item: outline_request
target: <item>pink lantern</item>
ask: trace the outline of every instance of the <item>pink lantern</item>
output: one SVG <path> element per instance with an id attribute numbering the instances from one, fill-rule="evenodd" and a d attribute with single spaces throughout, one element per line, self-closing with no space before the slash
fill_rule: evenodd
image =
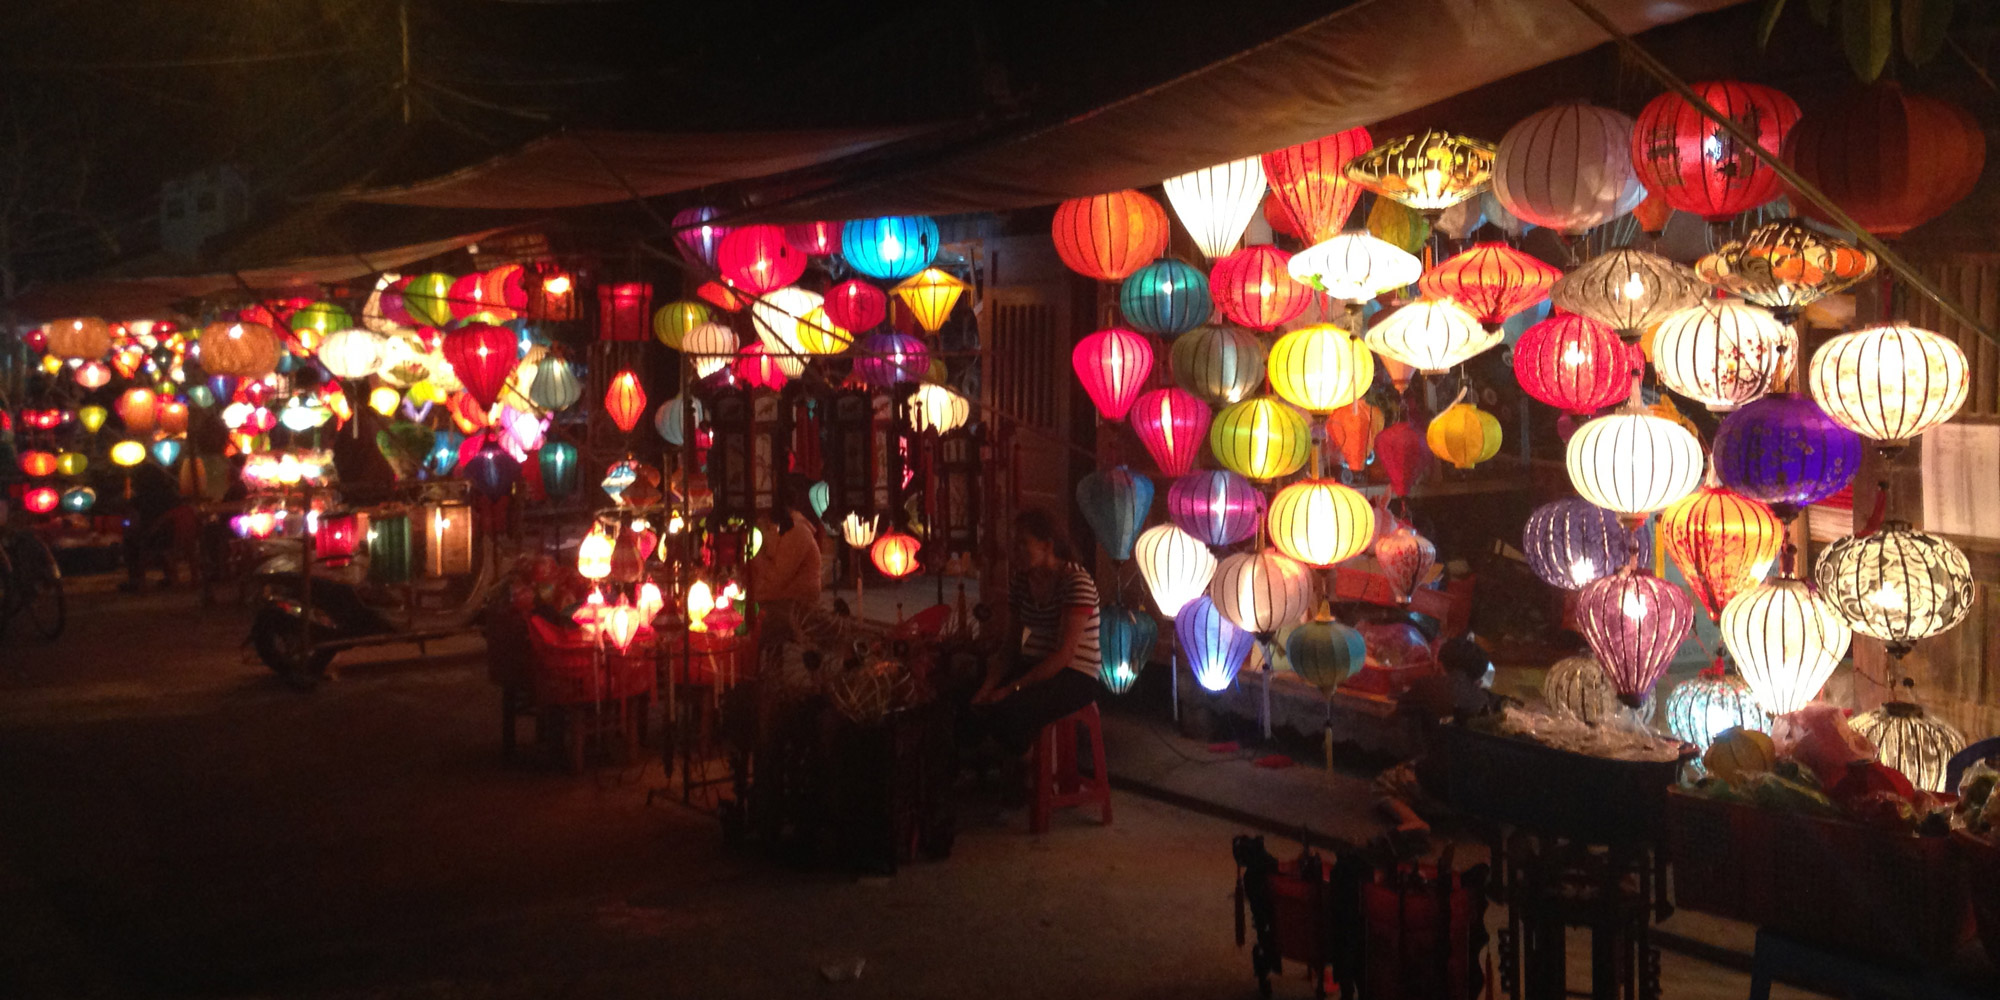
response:
<path id="1" fill-rule="evenodd" d="M 1216 307 L 1231 321 L 1255 330 L 1270 331 L 1300 315 L 1310 303 L 1314 293 L 1312 288 L 1295 280 L 1289 272 L 1290 253 L 1271 245 L 1253 245 L 1234 252 L 1216 261 L 1209 279 L 1210 295 Z"/>
<path id="2" fill-rule="evenodd" d="M 1624 400 L 1630 395 L 1635 360 L 1630 349 L 1609 325 L 1577 315 L 1561 314 L 1527 328 L 1513 350 L 1513 366 L 1522 390 L 1537 400 L 1572 414 L 1585 414 Z"/>
<path id="3" fill-rule="evenodd" d="M 1130 330 L 1111 328 L 1087 336 L 1073 349 L 1072 362 L 1077 375 L 1099 412 L 1108 420 L 1124 420 L 1145 383 L 1153 365 L 1153 350 L 1147 338 Z"/>
<path id="4" fill-rule="evenodd" d="M 823 308 L 827 317 L 843 329 L 858 332 L 866 332 L 881 324 L 887 316 L 888 302 L 886 293 L 874 285 L 858 279 L 851 279 L 830 287 L 824 297 Z"/>
<path id="5" fill-rule="evenodd" d="M 691 262 L 701 264 L 712 270 L 716 268 L 717 256 L 722 240 L 732 231 L 733 227 L 713 225 L 712 220 L 723 214 L 720 209 L 708 205 L 681 210 L 672 219 L 676 242 L 683 256 Z"/>
<path id="6" fill-rule="evenodd" d="M 1177 477 L 1185 475 L 1191 470 L 1205 440 L 1212 415 L 1209 408 L 1198 398 L 1178 387 L 1149 391 L 1138 397 L 1129 415 L 1131 426 L 1164 476 Z"/>
<path id="7" fill-rule="evenodd" d="M 1693 605 L 1686 591 L 1677 585 L 1630 567 L 1587 584 L 1578 591 L 1576 612 L 1587 642 L 1624 704 L 1638 708 L 1667 669 L 1693 622 Z"/>
<path id="8" fill-rule="evenodd" d="M 763 342 L 754 342 L 740 347 L 734 367 L 735 376 L 750 386 L 770 389 L 774 391 L 781 390 L 789 380 L 789 376 L 781 369 L 778 358 L 769 355 Z"/>
<path id="9" fill-rule="evenodd" d="M 1406 524 L 1400 524 L 1392 532 L 1376 541 L 1374 549 L 1375 558 L 1394 589 L 1399 599 L 1408 602 L 1417 586 L 1425 581 L 1436 562 L 1436 550 L 1434 544 Z"/>

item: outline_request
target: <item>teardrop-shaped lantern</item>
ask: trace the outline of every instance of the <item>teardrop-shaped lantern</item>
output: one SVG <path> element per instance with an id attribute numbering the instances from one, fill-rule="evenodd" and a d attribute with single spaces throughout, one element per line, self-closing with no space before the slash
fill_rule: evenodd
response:
<path id="1" fill-rule="evenodd" d="M 1122 561 L 1132 557 L 1134 543 L 1145 522 L 1156 490 L 1150 479 L 1124 466 L 1118 466 L 1107 470 L 1095 471 L 1082 477 L 1076 489 L 1076 500 L 1100 545 L 1113 559 Z"/>
<path id="2" fill-rule="evenodd" d="M 1782 575 L 1741 592 L 1728 603 L 1718 620 L 1723 641 L 1761 706 L 1772 715 L 1792 713 L 1812 702 L 1848 650 L 1853 635 L 1841 614 L 1809 585 L 1794 577 Z"/>
<path id="3" fill-rule="evenodd" d="M 1581 498 L 1567 498 L 1546 503 L 1531 512 L 1523 532 L 1523 549 L 1533 572 L 1546 583 L 1568 590 L 1575 590 L 1635 562 L 1646 554 L 1636 534 L 1624 524 L 1616 513 L 1600 508 Z"/>
<path id="4" fill-rule="evenodd" d="M 1165 179 L 1163 186 L 1168 202 L 1202 253 L 1210 259 L 1224 256 L 1235 248 L 1264 197 L 1266 178 L 1260 159 L 1252 155 Z"/>
<path id="5" fill-rule="evenodd" d="M 1187 474 L 1200 454 L 1213 416 L 1208 407 L 1191 393 L 1177 387 L 1149 391 L 1139 396 L 1128 415 L 1129 424 L 1164 476 L 1177 477 Z"/>
<path id="6" fill-rule="evenodd" d="M 1073 368 L 1098 411 L 1106 420 L 1123 420 L 1145 383 L 1153 365 L 1153 350 L 1148 338 L 1129 330 L 1112 328 L 1091 334 L 1078 342 L 1072 353 Z"/>
<path id="7" fill-rule="evenodd" d="M 1284 400 L 1311 413 L 1327 414 L 1360 398 L 1372 384 L 1374 369 L 1372 354 L 1345 329 L 1324 323 L 1300 327 L 1276 339 L 1268 358 L 1268 374 L 1273 391 Z"/>
<path id="8" fill-rule="evenodd" d="M 566 409 L 580 400 L 582 390 L 572 365 L 561 357 L 548 356 L 535 364 L 535 376 L 529 387 L 529 400 L 544 410 L 552 412 Z"/>
<path id="9" fill-rule="evenodd" d="M 1382 411 L 1361 399 L 1329 415 L 1326 422 L 1327 444 L 1338 452 L 1340 462 L 1348 471 L 1359 472 L 1369 463 L 1377 437 L 1386 426 L 1386 418 Z"/>
<path id="10" fill-rule="evenodd" d="M 1207 278 L 1198 268 L 1174 258 L 1163 258 L 1140 268 L 1124 280 L 1120 290 L 1120 309 L 1127 321 L 1137 330 L 1170 338 L 1186 332 L 1206 322 L 1212 310 Z"/>
<path id="11" fill-rule="evenodd" d="M 1777 558 L 1784 536 L 1783 524 L 1768 506 L 1715 484 L 1709 484 L 1662 510 L 1657 526 L 1666 549 L 1696 597 L 1713 621 L 1734 596 L 1762 581 Z"/>
<path id="12" fill-rule="evenodd" d="M 1311 441 L 1310 427 L 1305 416 L 1293 406 L 1271 397 L 1257 397 L 1229 406 L 1218 413 L 1211 424 L 1209 438 L 1211 451 L 1225 468 L 1252 479 L 1267 480 L 1289 475 L 1303 467 L 1310 455 Z"/>
<path id="13" fill-rule="evenodd" d="M 1113 604 L 1104 606 L 1099 612 L 1101 657 L 1099 677 L 1115 695 L 1129 691 L 1143 669 L 1158 637 L 1158 623 L 1150 613 Z"/>
<path id="14" fill-rule="evenodd" d="M 551 441 L 544 444 L 537 457 L 543 490 L 553 500 L 563 500 L 574 496 L 580 486 L 580 470 L 578 450 L 572 443 Z"/>
<path id="15" fill-rule="evenodd" d="M 1272 245 L 1262 244 L 1243 248 L 1216 261 L 1209 277 L 1209 290 L 1214 305 L 1230 321 L 1255 330 L 1269 331 L 1297 317 L 1311 303 L 1312 289 L 1292 278 L 1289 269 L 1291 254 Z"/>
<path id="16" fill-rule="evenodd" d="M 1332 479 L 1306 479 L 1286 486 L 1270 501 L 1267 522 L 1272 543 L 1281 553 L 1309 566 L 1328 567 L 1362 553 L 1375 541 L 1375 510 L 1361 493 Z"/>
<path id="17" fill-rule="evenodd" d="M 1493 165 L 1492 192 L 1503 206 L 1522 221 L 1574 236 L 1628 213 L 1647 196 L 1632 166 L 1630 147 L 1633 119 L 1619 112 L 1583 103 L 1567 103 L 1530 115 L 1509 129 L 1498 144 Z"/>
<path id="18" fill-rule="evenodd" d="M 1811 360 L 1809 383 L 1812 397 L 1831 419 L 1886 448 L 1896 448 L 1951 418 L 1965 403 L 1969 387 L 1967 359 L 1957 344 L 1930 331 L 1895 322 L 1833 337 L 1820 347 Z"/>
<path id="19" fill-rule="evenodd" d="M 1626 247 L 1602 253 L 1562 276 L 1550 291 L 1554 307 L 1603 323 L 1630 341 L 1668 316 L 1697 303 L 1707 294 L 1707 287 L 1691 269 L 1658 255 Z"/>
<path id="20" fill-rule="evenodd" d="M 1719 412 L 1731 410 L 1771 391 L 1797 364 L 1798 336 L 1789 325 L 1779 322 L 1768 310 L 1733 299 L 1710 299 L 1663 319 L 1652 336 L 1651 354 L 1662 383 L 1669 389 Z"/>
<path id="21" fill-rule="evenodd" d="M 1199 327 L 1173 341 L 1170 358 L 1175 383 L 1214 406 L 1224 406 L 1244 400 L 1262 385 L 1266 376 L 1266 351 L 1261 341 L 1248 331 L 1226 326 Z"/>
<path id="22" fill-rule="evenodd" d="M 1311 573 L 1306 566 L 1280 553 L 1267 551 L 1238 553 L 1222 559 L 1208 588 L 1208 596 L 1225 618 L 1238 627 L 1267 640 L 1278 631 L 1303 619 L 1310 609 L 1313 590 Z"/>
<path id="23" fill-rule="evenodd" d="M 1727 416 L 1717 429 L 1713 444 L 1714 467 L 1721 482 L 1737 492 L 1769 504 L 1778 516 L 1789 522 L 1806 506 L 1833 495 L 1849 483 L 1860 466 L 1863 451 L 1858 435 L 1833 421 L 1808 398 L 1792 393 L 1774 393 L 1749 403 Z"/>
<path id="24" fill-rule="evenodd" d="M 1357 127 L 1267 153 L 1262 158 L 1263 172 L 1274 196 L 1307 243 L 1320 243 L 1342 231 L 1363 189 L 1347 177 L 1346 168 L 1356 157 L 1373 149 L 1373 140 L 1365 128 Z"/>
<path id="25" fill-rule="evenodd" d="M 1168 513 L 1174 524 L 1208 545 L 1221 546 L 1231 545 L 1253 536 L 1265 517 L 1266 496 L 1241 475 L 1225 470 L 1198 470 L 1178 478 L 1168 490 Z"/>
<path id="26" fill-rule="evenodd" d="M 1665 672 L 1692 623 L 1692 603 L 1683 588 L 1651 575 L 1627 570 L 1586 584 L 1578 593 L 1576 612 L 1581 630 L 1624 704 L 1636 707 L 1649 694 Z"/>
<path id="27" fill-rule="evenodd" d="M 1434 298 L 1452 298 L 1486 325 L 1496 326 L 1547 297 L 1562 272 L 1528 254 L 1496 241 L 1478 244 L 1437 264 L 1422 276 L 1417 285 L 1423 295 Z"/>
<path id="28" fill-rule="evenodd" d="M 515 334 L 502 327 L 481 323 L 473 323 L 444 335 L 441 352 L 464 389 L 485 408 L 497 402 L 503 387 L 519 361 Z"/>
<path id="29" fill-rule="evenodd" d="M 521 475 L 520 464 L 501 444 L 489 437 L 465 466 L 465 474 L 475 490 L 488 499 L 496 499 L 509 493 Z"/>
<path id="30" fill-rule="evenodd" d="M 1481 327 L 1479 320 L 1453 299 L 1418 299 L 1397 309 L 1371 326 L 1364 337 L 1368 346 L 1378 354 L 1430 374 L 1439 374 L 1502 343 L 1505 336 L 1497 329 L 1489 332 Z"/>
<path id="31" fill-rule="evenodd" d="M 1187 603 L 1203 595 L 1217 565 L 1214 555 L 1202 542 L 1173 524 L 1160 524 L 1141 532 L 1134 544 L 1134 558 L 1160 613 L 1170 617 L 1176 616 Z"/>
<path id="32" fill-rule="evenodd" d="M 1184 606 L 1175 616 L 1175 633 L 1197 682 L 1205 690 L 1218 693 L 1228 688 L 1247 659 L 1254 642 L 1253 636 L 1228 620 L 1205 593 Z"/>
<path id="33" fill-rule="evenodd" d="M 1558 314 L 1524 330 L 1513 349 L 1513 367 L 1522 390 L 1535 399 L 1574 415 L 1584 415 L 1619 402 L 1629 397 L 1635 366 L 1643 364 L 1608 325 L 1579 315 Z"/>

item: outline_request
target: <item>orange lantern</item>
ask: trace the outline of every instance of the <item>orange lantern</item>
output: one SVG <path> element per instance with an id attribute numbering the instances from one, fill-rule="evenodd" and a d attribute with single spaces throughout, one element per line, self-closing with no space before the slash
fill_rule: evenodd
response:
<path id="1" fill-rule="evenodd" d="M 1784 538 L 1783 524 L 1766 504 L 1731 491 L 1713 481 L 1663 509 L 1657 526 L 1667 551 L 1686 579 L 1694 595 L 1714 620 L 1734 596 L 1763 581 L 1777 557 Z"/>
<path id="2" fill-rule="evenodd" d="M 1419 280 L 1419 288 L 1424 296 L 1453 299 L 1490 327 L 1496 327 L 1513 315 L 1546 298 L 1563 272 L 1523 252 L 1497 242 L 1479 244 L 1440 263 Z"/>
<path id="3" fill-rule="evenodd" d="M 459 393 L 452 397 L 448 407 L 452 420 L 462 433 L 470 435 L 486 427 L 489 422 L 489 411 L 468 393 Z"/>
<path id="4" fill-rule="evenodd" d="M 915 538 L 898 531 L 893 531 L 875 540 L 870 549 L 871 561 L 880 572 L 893 579 L 901 579 L 916 571 L 918 567 L 916 555 L 922 544 Z"/>
<path id="5" fill-rule="evenodd" d="M 141 436 L 151 434 L 157 426 L 158 397 L 152 390 L 142 387 L 134 387 L 121 394 L 114 404 L 114 409 L 123 422 L 128 433 Z"/>
<path id="6" fill-rule="evenodd" d="M 1309 245 L 1323 242 L 1341 233 L 1363 189 L 1346 177 L 1344 169 L 1351 160 L 1373 148 L 1373 140 L 1366 129 L 1358 127 L 1262 155 L 1261 163 L 1274 200 L 1282 207 L 1285 220 L 1293 225 L 1289 235 L 1301 235 Z"/>
<path id="7" fill-rule="evenodd" d="M 638 377 L 634 372 L 628 369 L 620 372 L 612 379 L 605 398 L 605 410 L 622 432 L 630 433 L 643 415 L 646 407 L 647 397 Z"/>
<path id="8" fill-rule="evenodd" d="M 25 474 L 32 477 L 44 477 L 54 474 L 57 468 L 57 460 L 54 454 L 44 451 L 26 451 L 19 456 L 19 466 Z"/>
<path id="9" fill-rule="evenodd" d="M 576 319 L 577 305 L 575 282 L 570 274 L 552 266 L 543 266 L 532 277 L 524 275 L 524 296 L 527 314 L 531 319 L 556 322 Z"/>
<path id="10" fill-rule="evenodd" d="M 189 414 L 187 405 L 181 401 L 169 399 L 160 403 L 157 409 L 157 426 L 160 431 L 172 436 L 182 435 L 187 432 Z"/>
<path id="11" fill-rule="evenodd" d="M 1363 400 L 1356 400 L 1350 404 L 1334 411 L 1326 420 L 1327 442 L 1338 449 L 1342 464 L 1351 471 L 1359 472 L 1366 466 L 1376 439 L 1386 425 L 1385 413 Z"/>
<path id="12" fill-rule="evenodd" d="M 1051 227 L 1057 254 L 1069 268 L 1088 277 L 1108 281 L 1121 280 L 1164 253 L 1170 229 L 1165 211 L 1155 200 L 1135 190 L 1124 191 L 1065 201 L 1058 207 Z"/>
<path id="13" fill-rule="evenodd" d="M 702 284 L 696 290 L 697 297 L 725 311 L 732 312 L 740 311 L 749 301 L 746 297 L 719 282 L 710 281 Z"/>

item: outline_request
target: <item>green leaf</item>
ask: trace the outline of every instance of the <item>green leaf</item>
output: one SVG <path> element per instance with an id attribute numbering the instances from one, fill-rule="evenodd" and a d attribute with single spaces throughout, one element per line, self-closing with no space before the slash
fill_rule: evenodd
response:
<path id="1" fill-rule="evenodd" d="M 1921 65 L 1941 52 L 1948 39 L 1949 28 L 1954 11 L 1954 0 L 1902 0 L 1900 11 L 1902 52 L 1912 64 Z"/>
<path id="2" fill-rule="evenodd" d="M 1830 23 L 1833 0 L 1807 0 L 1809 13 L 1814 21 L 1822 27 L 1827 27 Z"/>
<path id="3" fill-rule="evenodd" d="M 1893 48 L 1893 0 L 1841 0 L 1841 31 L 1844 50 L 1851 67 L 1861 82 L 1872 82 L 1881 75 Z"/>
<path id="4" fill-rule="evenodd" d="M 1766 0 L 1764 9 L 1760 18 L 1757 33 L 1757 44 L 1760 49 L 1766 48 L 1772 33 L 1786 5 L 1786 0 Z"/>

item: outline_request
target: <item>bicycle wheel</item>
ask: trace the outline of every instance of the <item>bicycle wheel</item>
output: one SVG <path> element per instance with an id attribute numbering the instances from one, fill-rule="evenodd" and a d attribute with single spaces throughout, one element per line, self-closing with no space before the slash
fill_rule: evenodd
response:
<path id="1" fill-rule="evenodd" d="M 66 601 L 60 570 L 52 553 L 38 536 L 24 535 L 17 540 L 16 580 L 20 585 L 21 604 L 37 634 L 48 640 L 56 639 L 63 633 L 66 623 Z"/>

